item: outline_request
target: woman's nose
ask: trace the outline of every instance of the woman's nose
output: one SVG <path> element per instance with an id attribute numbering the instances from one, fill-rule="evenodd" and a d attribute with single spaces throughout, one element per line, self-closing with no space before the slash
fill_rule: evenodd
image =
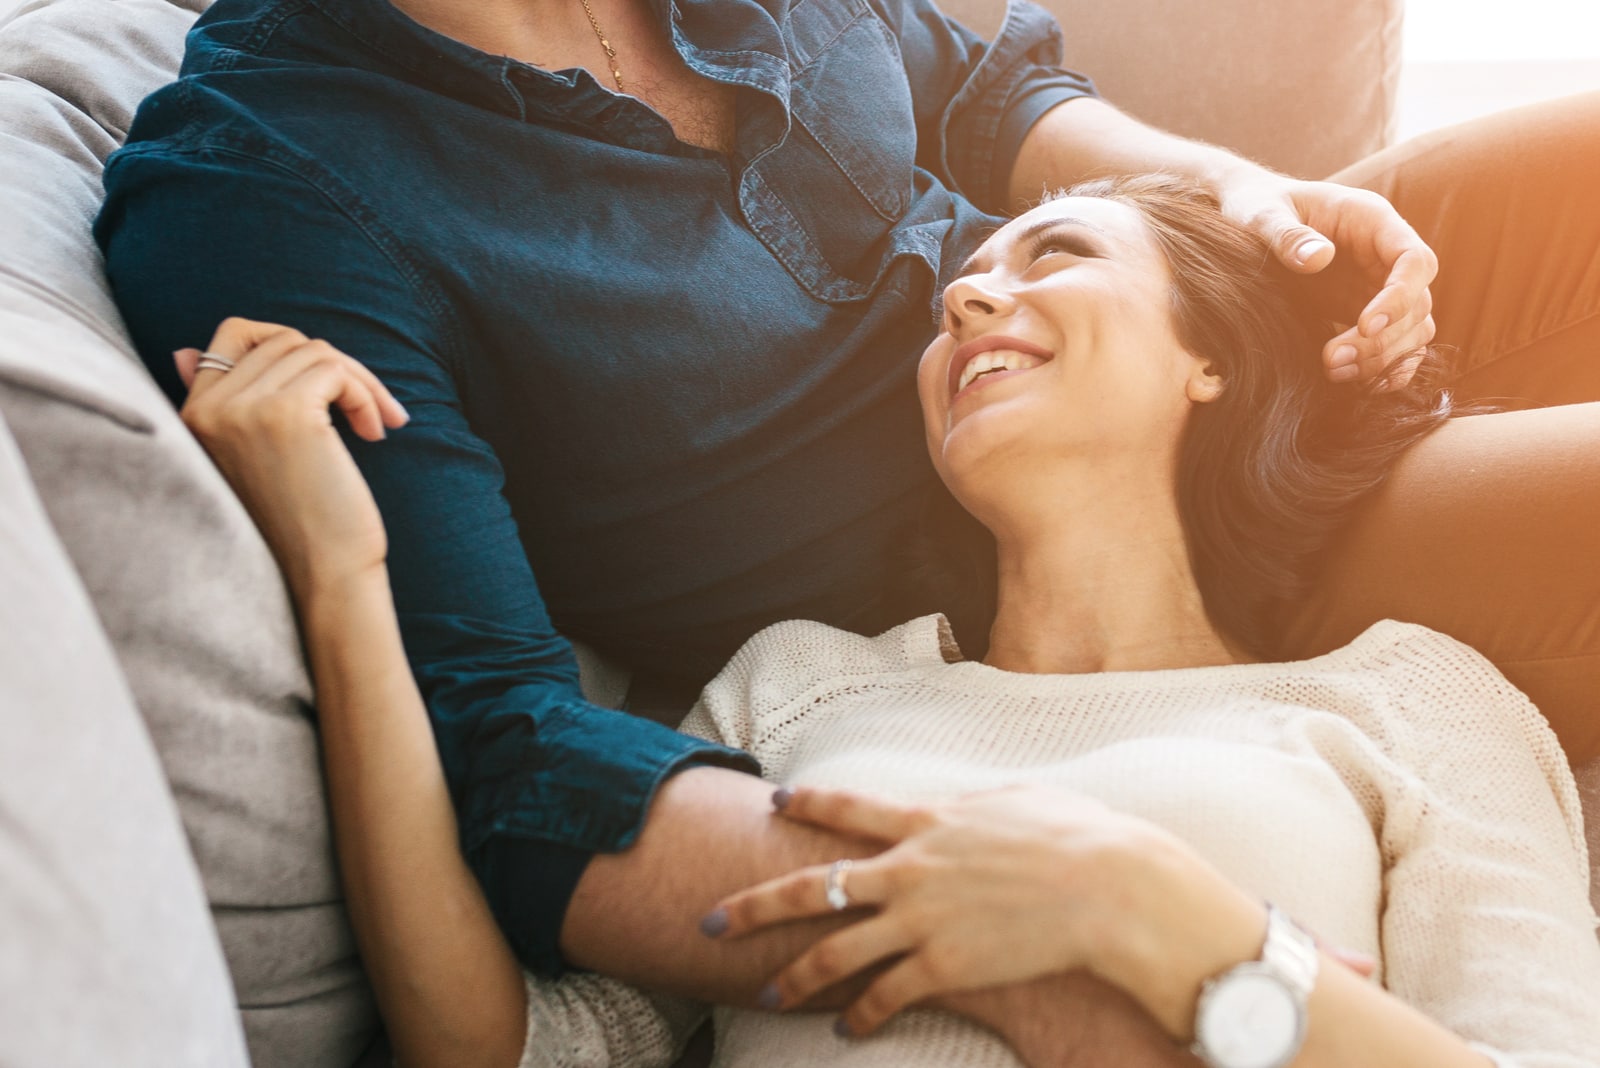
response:
<path id="1" fill-rule="evenodd" d="M 986 276 L 970 276 L 957 279 L 946 287 L 943 301 L 945 330 L 953 334 L 977 321 L 1007 314 L 1012 306 L 1011 298 L 999 287 L 985 283 Z"/>

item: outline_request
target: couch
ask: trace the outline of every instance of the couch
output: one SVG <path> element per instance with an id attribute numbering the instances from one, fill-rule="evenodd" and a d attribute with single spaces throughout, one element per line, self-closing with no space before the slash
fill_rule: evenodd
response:
<path id="1" fill-rule="evenodd" d="M 342 1068 L 372 1059 L 378 1022 L 340 899 L 319 771 L 312 698 L 283 581 L 247 515 L 135 360 L 87 231 L 99 199 L 99 167 L 124 136 L 138 100 L 175 74 L 185 30 L 207 0 L 0 0 L 0 621 L 0 707 L 9 741 L 0 752 L 0 1064 L 62 1068 L 80 1065 Z M 1068 62 L 1097 75 L 1108 95 L 1144 118 L 1232 146 L 1290 172 L 1323 175 L 1383 145 L 1391 132 L 1401 0 L 1229 0 L 1202 6 L 1179 0 L 1050 0 L 1067 31 Z M 584 682 L 594 700 L 615 705 L 626 691 L 626 672 L 583 649 Z M 950 0 L 951 9 L 983 31 L 1000 24 L 999 0 Z"/>

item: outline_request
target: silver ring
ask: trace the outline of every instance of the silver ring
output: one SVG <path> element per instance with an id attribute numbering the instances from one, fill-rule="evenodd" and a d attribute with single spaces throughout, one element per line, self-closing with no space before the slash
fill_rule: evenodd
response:
<path id="1" fill-rule="evenodd" d="M 199 357 L 196 364 L 196 371 L 208 369 L 215 370 L 225 373 L 234 369 L 236 363 L 233 359 L 210 352 L 206 352 Z"/>
<path id="2" fill-rule="evenodd" d="M 842 911 L 851 907 L 851 902 L 845 887 L 845 880 L 853 864 L 852 859 L 841 859 L 834 862 L 828 870 L 825 881 L 825 894 L 828 905 L 835 911 Z"/>

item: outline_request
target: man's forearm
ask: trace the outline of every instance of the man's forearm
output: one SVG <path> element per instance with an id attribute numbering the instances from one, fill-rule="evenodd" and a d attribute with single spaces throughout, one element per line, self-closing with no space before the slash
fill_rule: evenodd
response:
<path id="1" fill-rule="evenodd" d="M 659 789 L 637 842 L 622 853 L 598 855 L 588 866 L 569 905 L 562 930 L 562 953 L 575 965 L 663 991 L 726 1004 L 755 1006 L 758 990 L 821 935 L 848 921 L 833 919 L 795 924 L 779 931 L 728 941 L 708 938 L 699 931 L 699 921 L 724 896 L 802 866 L 875 852 L 870 845 L 774 818 L 770 800 L 773 786 L 749 775 L 704 766 L 676 774 Z"/>
<path id="2" fill-rule="evenodd" d="M 770 784 L 744 774 L 702 767 L 679 774 L 662 787 L 636 844 L 624 853 L 597 856 L 588 867 L 569 906 L 562 932 L 562 950 L 574 964 L 649 987 L 720 1003 L 754 1006 L 757 992 L 804 949 L 847 919 L 809 921 L 730 942 L 701 935 L 698 921 L 725 895 L 801 866 L 872 853 L 871 846 L 772 817 Z M 1091 977 L 1070 974 L 952 999 L 945 1007 L 974 1019 L 1005 1037 L 1032 1068 L 1065 1068 L 1086 1059 L 1138 1068 L 1178 1068 L 1196 1063 L 1173 1045 L 1132 999 Z M 828 1004 L 841 1004 L 837 990 Z"/>
<path id="3" fill-rule="evenodd" d="M 1017 212 L 1037 204 L 1043 194 L 1092 178 L 1153 171 L 1164 171 L 1188 175 L 1210 185 L 1224 181 L 1229 174 L 1259 166 L 1223 149 L 1166 133 L 1136 120 L 1103 101 L 1091 97 L 1065 101 L 1044 114 L 1024 138 L 1008 184 L 1012 207 Z"/>
<path id="4" fill-rule="evenodd" d="M 1028 983 L 965 994 L 942 1000 L 940 1006 L 979 1022 L 1004 1038 L 1028 1068 L 1097 1068 L 1102 1065 L 1115 1065 L 1119 1068 L 1197 1068 L 1200 1062 L 1187 1050 L 1174 1043 L 1159 1026 L 1129 995 L 1082 971 L 1045 977 Z"/>

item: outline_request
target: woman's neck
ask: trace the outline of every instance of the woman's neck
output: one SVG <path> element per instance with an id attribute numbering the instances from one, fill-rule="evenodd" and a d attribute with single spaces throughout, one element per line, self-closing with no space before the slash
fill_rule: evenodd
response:
<path id="1" fill-rule="evenodd" d="M 1078 493 L 1075 502 L 1029 493 L 1029 500 L 1052 500 L 1052 506 L 1016 515 L 998 531 L 998 609 L 985 662 L 1000 669 L 1030 673 L 1072 673 L 1180 668 L 1241 662 L 1249 658 L 1214 627 L 1205 612 L 1171 493 L 1158 489 L 1143 496 L 1102 483 L 1105 493 Z"/>

